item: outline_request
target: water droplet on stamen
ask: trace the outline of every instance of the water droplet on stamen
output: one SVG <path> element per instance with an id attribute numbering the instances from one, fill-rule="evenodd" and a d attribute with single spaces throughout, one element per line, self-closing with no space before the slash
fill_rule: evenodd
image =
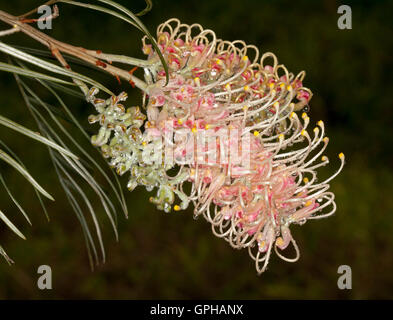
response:
<path id="1" fill-rule="evenodd" d="M 310 111 L 310 108 L 307 104 L 302 110 L 302 112 L 306 112 L 306 113 Z"/>

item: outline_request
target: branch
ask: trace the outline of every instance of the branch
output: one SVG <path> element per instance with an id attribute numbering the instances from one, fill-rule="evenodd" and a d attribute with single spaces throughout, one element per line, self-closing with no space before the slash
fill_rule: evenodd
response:
<path id="1" fill-rule="evenodd" d="M 130 58 L 124 59 L 124 56 L 110 55 L 106 55 L 99 50 L 95 51 L 91 50 L 87 50 L 81 47 L 77 47 L 57 40 L 34 28 L 17 17 L 0 10 L 0 20 L 10 25 L 14 28 L 24 33 L 33 39 L 39 42 L 50 49 L 53 54 L 58 58 L 60 57 L 59 53 L 63 52 L 85 61 L 92 65 L 94 65 L 106 71 L 117 78 L 120 78 L 125 80 L 131 84 L 146 92 L 148 85 L 143 81 L 133 75 L 131 71 L 127 71 L 110 64 L 109 58 L 115 61 L 131 64 L 134 60 L 135 64 L 143 60 L 134 59 Z M 61 59 L 60 61 L 65 68 L 70 69 L 69 64 L 64 64 L 65 60 Z M 103 62 L 100 58 L 101 57 L 109 62 L 107 63 Z M 147 66 L 145 64 L 141 66 Z"/>

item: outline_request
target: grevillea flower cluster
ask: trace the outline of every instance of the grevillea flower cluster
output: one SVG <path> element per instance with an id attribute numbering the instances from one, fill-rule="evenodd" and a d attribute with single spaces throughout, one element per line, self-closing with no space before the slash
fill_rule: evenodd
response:
<path id="1" fill-rule="evenodd" d="M 165 212 L 184 210 L 192 203 L 195 217 L 202 216 L 211 224 L 213 233 L 237 249 L 246 248 L 255 263 L 257 272 L 261 273 L 266 269 L 273 249 L 281 259 L 294 263 L 299 257 L 299 249 L 289 229 L 291 224 L 303 224 L 310 219 L 318 219 L 332 215 L 336 209 L 333 193 L 329 191 L 329 183 L 344 167 L 344 155 L 340 154 L 341 165 L 337 172 L 324 181 L 317 181 L 317 169 L 330 161 L 324 154 L 329 140 L 325 135 L 325 126 L 321 120 L 309 133 L 310 119 L 304 109 L 308 107 L 313 92 L 303 86 L 304 72 L 294 75 L 278 62 L 274 53 L 264 53 L 260 58 L 258 49 L 241 41 L 232 42 L 218 39 L 213 31 L 204 29 L 198 24 L 190 25 L 182 24 L 176 18 L 159 25 L 157 32 L 157 44 L 169 67 L 169 81 L 166 85 L 166 74 L 155 51 L 143 38 L 143 51 L 147 56 L 147 63 L 144 68 L 147 87 L 144 93 L 144 111 L 137 107 L 125 108 L 122 103 L 128 96 L 124 93 L 105 100 L 96 97 L 98 90 L 93 87 L 86 97 L 95 107 L 98 113 L 89 117 L 90 123 L 99 122 L 100 129 L 97 135 L 92 137 L 92 143 L 100 147 L 118 174 L 130 173 L 128 187 L 131 191 L 140 184 L 150 191 L 157 188 L 156 195 L 150 200 Z M 292 244 L 297 255 L 288 258 L 281 252 Z"/>

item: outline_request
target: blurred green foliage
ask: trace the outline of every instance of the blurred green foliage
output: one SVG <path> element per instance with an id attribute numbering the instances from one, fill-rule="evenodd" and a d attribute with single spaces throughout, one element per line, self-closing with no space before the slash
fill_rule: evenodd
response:
<path id="1" fill-rule="evenodd" d="M 56 197 L 56 202 L 47 204 L 51 220 L 47 222 L 32 189 L 13 171 L 0 163 L 0 168 L 24 207 L 31 215 L 33 226 L 29 227 L 2 190 L 0 194 L 1 207 L 20 227 L 28 238 L 25 242 L 0 225 L 0 241 L 16 263 L 10 266 L 0 261 L 0 298 L 101 298 L 108 299 L 175 298 L 304 299 L 326 299 L 393 298 L 393 218 L 389 216 L 393 211 L 393 151 L 392 64 L 393 40 L 392 23 L 393 1 L 345 1 L 352 8 L 353 30 L 339 30 L 337 25 L 339 1 L 319 1 L 203 0 L 180 1 L 156 0 L 152 11 L 141 19 L 154 35 L 157 24 L 174 16 L 186 23 L 197 23 L 214 30 L 219 38 L 234 40 L 241 39 L 258 46 L 262 52 L 271 51 L 294 73 L 306 69 L 305 85 L 314 92 L 309 114 L 313 122 L 324 119 L 331 142 L 327 152 L 332 164 L 320 171 L 322 177 L 332 173 L 339 165 L 337 154 L 342 151 L 346 154 L 346 169 L 330 184 L 338 206 L 337 213 L 329 219 L 309 222 L 302 227 L 293 226 L 292 230 L 301 250 L 301 260 L 294 264 L 288 264 L 274 256 L 266 273 L 258 277 L 246 251 L 234 251 L 223 241 L 213 236 L 207 223 L 202 218 L 194 222 L 191 211 L 167 214 L 157 211 L 148 201 L 149 193 L 141 189 L 126 194 L 130 210 L 129 220 L 119 215 L 120 242 L 116 243 L 107 220 L 101 212 L 108 262 L 90 271 L 80 226 L 57 181 L 45 148 L 21 136 L 0 127 L 0 136 L 13 148 L 39 180 Z M 60 17 L 55 20 L 50 34 L 59 39 L 89 48 L 141 57 L 140 33 L 117 20 L 85 9 L 60 5 Z M 11 74 L 0 74 L 0 92 L 2 113 L 32 128 L 36 128 L 27 111 Z M 36 285 L 38 265 L 49 264 L 53 271 L 53 291 L 40 291 Z M 21 14 L 42 3 L 31 0 L 2 1 L 0 8 L 14 14 Z M 337 267 L 344 264 L 351 266 L 353 273 L 353 290 L 342 291 L 337 288 Z M 116 93 L 125 88 L 131 93 L 128 103 L 140 104 L 141 94 L 127 86 L 119 87 L 115 78 L 99 74 L 100 78 Z M 66 99 L 79 119 L 87 126 L 86 116 L 92 111 L 90 106 L 75 99 Z M 12 35 L 1 41 L 40 47 L 22 35 Z M 144 7 L 143 1 L 118 1 L 136 12 Z"/>

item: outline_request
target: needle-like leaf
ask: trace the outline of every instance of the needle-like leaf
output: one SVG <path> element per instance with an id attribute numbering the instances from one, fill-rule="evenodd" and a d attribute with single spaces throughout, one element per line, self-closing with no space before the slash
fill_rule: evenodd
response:
<path id="1" fill-rule="evenodd" d="M 6 44 L 0 41 L 0 51 L 10 55 L 16 58 L 27 62 L 37 66 L 50 72 L 59 74 L 76 79 L 85 83 L 88 83 L 104 91 L 109 94 L 113 95 L 113 93 L 103 85 L 92 79 L 79 73 L 77 73 L 59 66 L 36 57 Z"/>
<path id="2" fill-rule="evenodd" d="M 51 141 L 37 133 L 34 132 L 17 123 L 16 123 L 11 120 L 0 115 L 0 125 L 3 125 L 9 128 L 19 132 L 25 135 L 46 145 L 72 158 L 77 159 L 78 159 L 78 157 L 68 150 L 65 149 L 60 146 L 52 141 Z"/>
<path id="3" fill-rule="evenodd" d="M 49 199 L 53 201 L 54 201 L 54 198 L 38 184 L 34 178 L 30 175 L 28 171 L 24 168 L 16 161 L 10 156 L 7 153 L 0 149 L 0 159 L 6 162 L 14 168 L 24 176 L 32 185 L 35 188 L 43 195 Z"/>
<path id="4" fill-rule="evenodd" d="M 4 213 L 0 210 L 0 219 L 16 234 L 23 239 L 26 240 L 25 236 L 21 233 L 17 227 L 6 217 Z"/>

